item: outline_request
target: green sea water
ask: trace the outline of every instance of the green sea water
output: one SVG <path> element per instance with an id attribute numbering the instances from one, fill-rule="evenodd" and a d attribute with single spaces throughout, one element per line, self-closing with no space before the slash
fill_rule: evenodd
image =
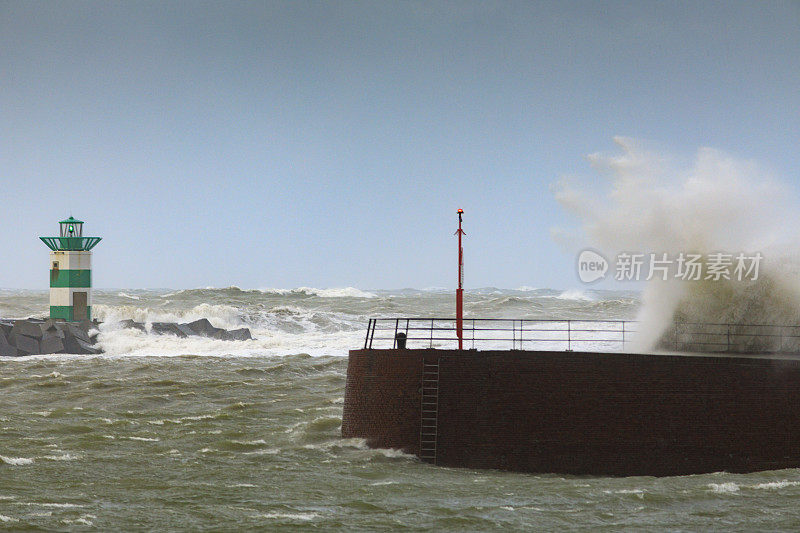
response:
<path id="1" fill-rule="evenodd" d="M 368 449 L 360 439 L 341 439 L 340 432 L 348 349 L 362 344 L 369 316 L 446 316 L 453 311 L 450 291 L 360 291 L 353 289 L 311 289 L 246 291 L 231 288 L 184 291 L 96 291 L 95 304 L 102 324 L 99 339 L 107 354 L 93 357 L 59 355 L 0 360 L 0 529 L 14 531 L 552 531 L 569 530 L 592 531 L 797 531 L 800 527 L 800 469 L 737 475 L 724 473 L 666 478 L 569 477 L 434 467 L 396 450 Z M 638 296 L 598 291 L 568 292 L 527 289 L 512 290 L 486 289 L 467 294 L 467 315 L 526 318 L 633 318 L 639 305 Z M 218 327 L 250 327 L 257 340 L 240 342 L 161 336 L 115 327 L 116 319 L 187 321 L 206 316 Z M 0 291 L 0 317 L 42 316 L 48 312 L 46 291 Z"/>
<path id="2" fill-rule="evenodd" d="M 438 468 L 393 450 L 370 450 L 360 441 L 339 438 L 346 367 L 346 358 L 299 355 L 282 357 L 157 357 L 32 359 L 0 362 L 0 528 L 11 530 L 304 530 L 338 531 L 411 530 L 428 531 L 575 530 L 796 530 L 800 525 L 800 471 L 789 470 L 740 475 L 722 473 L 668 478 L 620 478 L 570 477 Z"/>

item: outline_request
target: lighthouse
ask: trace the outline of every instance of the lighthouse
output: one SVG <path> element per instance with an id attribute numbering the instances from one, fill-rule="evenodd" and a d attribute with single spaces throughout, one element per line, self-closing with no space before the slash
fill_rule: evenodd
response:
<path id="1" fill-rule="evenodd" d="M 39 237 L 50 250 L 50 318 L 76 322 L 84 320 L 91 320 L 91 250 L 101 241 L 100 237 L 83 237 L 83 222 L 70 217 L 59 222 L 60 230 L 58 237 Z"/>

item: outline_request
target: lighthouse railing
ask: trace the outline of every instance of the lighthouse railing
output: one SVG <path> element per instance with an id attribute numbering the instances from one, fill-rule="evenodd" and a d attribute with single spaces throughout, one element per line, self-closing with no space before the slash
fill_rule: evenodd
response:
<path id="1" fill-rule="evenodd" d="M 504 319 L 464 318 L 462 332 L 464 349 L 508 349 L 517 350 L 619 352 L 631 348 L 639 330 L 639 322 L 630 320 L 521 319 Z M 771 353 L 800 353 L 800 325 L 789 325 L 679 322 L 666 329 L 655 343 L 656 349 L 680 352 Z M 456 349 L 459 343 L 456 318 L 404 318 L 373 318 L 369 321 L 363 349 Z"/>

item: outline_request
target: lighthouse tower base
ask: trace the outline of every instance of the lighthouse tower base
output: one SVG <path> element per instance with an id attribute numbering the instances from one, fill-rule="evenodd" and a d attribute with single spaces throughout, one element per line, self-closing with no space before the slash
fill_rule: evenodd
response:
<path id="1" fill-rule="evenodd" d="M 76 322 L 86 320 L 91 320 L 92 316 L 91 309 L 92 304 L 91 285 L 91 251 L 51 251 L 50 256 L 50 318 Z"/>

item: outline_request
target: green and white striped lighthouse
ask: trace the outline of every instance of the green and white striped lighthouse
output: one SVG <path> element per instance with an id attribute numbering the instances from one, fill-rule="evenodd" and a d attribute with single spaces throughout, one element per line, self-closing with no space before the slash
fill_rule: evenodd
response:
<path id="1" fill-rule="evenodd" d="M 71 321 L 91 320 L 91 249 L 100 242 L 101 237 L 83 237 L 83 221 L 71 217 L 60 222 L 60 237 L 39 237 L 50 249 L 50 318 Z"/>

